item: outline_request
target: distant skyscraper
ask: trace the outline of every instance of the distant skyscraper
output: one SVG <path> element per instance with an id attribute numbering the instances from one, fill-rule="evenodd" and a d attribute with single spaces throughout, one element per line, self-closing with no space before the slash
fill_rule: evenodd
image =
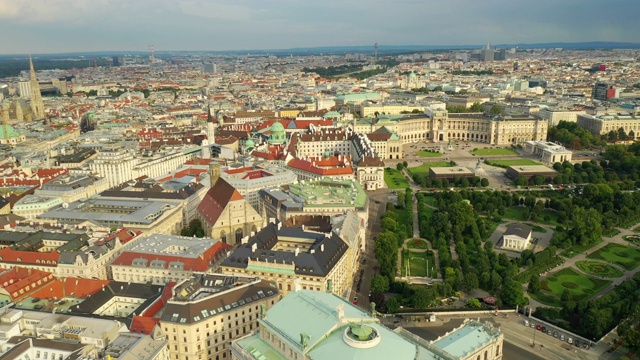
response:
<path id="1" fill-rule="evenodd" d="M 506 59 L 506 49 L 501 49 L 496 53 L 496 57 L 495 60 L 501 61 L 505 61 Z"/>
<path id="2" fill-rule="evenodd" d="M 514 62 L 513 65 L 513 71 L 518 71 L 519 69 L 519 64 L 518 62 Z"/>
<path id="3" fill-rule="evenodd" d="M 215 63 L 205 63 L 204 66 L 204 73 L 216 73 L 217 71 L 217 67 Z"/>
<path id="4" fill-rule="evenodd" d="M 616 91 L 614 87 L 606 83 L 596 83 L 592 90 L 592 98 L 598 100 L 605 101 L 616 96 Z"/>
<path id="5" fill-rule="evenodd" d="M 114 67 L 123 66 L 124 64 L 124 60 L 122 56 L 113 56 L 112 59 L 112 64 Z"/>
<path id="6" fill-rule="evenodd" d="M 45 117 L 44 107 L 43 100 L 41 94 L 39 85 L 34 68 L 31 56 L 30 57 L 30 76 L 31 98 L 30 103 L 33 115 L 33 119 L 36 120 L 44 119 Z"/>
<path id="7" fill-rule="evenodd" d="M 495 52 L 491 47 L 489 42 L 488 42 L 484 49 L 481 50 L 480 59 L 482 62 L 494 61 L 495 56 Z"/>

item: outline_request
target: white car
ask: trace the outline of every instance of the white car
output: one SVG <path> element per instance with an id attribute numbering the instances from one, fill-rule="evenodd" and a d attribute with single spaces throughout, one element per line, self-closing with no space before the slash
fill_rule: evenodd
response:
<path id="1" fill-rule="evenodd" d="M 573 340 L 570 336 L 567 340 L 567 341 L 569 344 L 573 344 Z"/>

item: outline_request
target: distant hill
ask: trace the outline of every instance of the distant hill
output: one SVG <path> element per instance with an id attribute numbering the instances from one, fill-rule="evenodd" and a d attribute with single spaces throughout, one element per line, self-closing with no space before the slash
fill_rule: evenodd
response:
<path id="1" fill-rule="evenodd" d="M 187 54 L 191 53 L 228 54 L 256 54 L 260 55 L 269 54 L 283 55 L 288 54 L 302 55 L 323 53 L 328 54 L 363 53 L 373 53 L 373 44 L 361 46 L 343 46 L 303 47 L 280 49 L 249 49 L 216 51 L 210 50 L 188 51 L 155 51 L 156 55 Z M 640 43 L 621 42 L 595 41 L 593 42 L 583 42 L 567 43 L 563 42 L 551 43 L 531 43 L 499 44 L 493 45 L 497 48 L 542 49 L 551 48 L 576 49 L 640 49 Z M 485 44 L 469 45 L 388 45 L 380 44 L 378 50 L 378 54 L 394 54 L 424 51 L 465 50 L 481 49 Z M 147 56 L 145 51 L 101 51 L 99 52 L 81 52 L 50 54 L 34 54 L 34 57 L 51 58 L 78 57 L 82 56 L 91 57 L 107 57 L 117 55 L 138 55 Z M 14 54 L 10 55 L 0 55 L 0 60 L 21 60 L 27 58 L 27 54 Z"/>

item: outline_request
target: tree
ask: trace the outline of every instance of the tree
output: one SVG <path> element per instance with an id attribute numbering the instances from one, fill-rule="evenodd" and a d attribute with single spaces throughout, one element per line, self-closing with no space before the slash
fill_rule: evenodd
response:
<path id="1" fill-rule="evenodd" d="M 389 231 L 385 231 L 379 235 L 375 243 L 374 254 L 380 265 L 381 274 L 392 278 L 395 277 L 397 259 L 398 241 L 395 233 Z"/>
<path id="2" fill-rule="evenodd" d="M 386 293 L 389 289 L 389 278 L 385 276 L 377 275 L 371 280 L 371 285 L 370 289 L 372 293 L 377 292 Z"/>
<path id="3" fill-rule="evenodd" d="M 524 295 L 522 287 L 518 282 L 508 279 L 504 284 L 502 288 L 501 294 L 501 298 L 502 302 L 508 305 L 513 306 L 523 306 L 528 303 L 528 299 Z"/>
<path id="4" fill-rule="evenodd" d="M 491 107 L 490 112 L 490 114 L 493 116 L 502 115 L 504 111 L 502 107 L 500 105 L 496 104 L 495 104 Z"/>
<path id="5" fill-rule="evenodd" d="M 479 300 L 475 298 L 472 298 L 467 301 L 467 305 L 472 308 L 480 308 L 481 306 L 481 304 Z"/>
<path id="6" fill-rule="evenodd" d="M 528 286 L 528 292 L 531 293 L 535 293 L 539 292 L 540 288 L 540 282 L 539 275 L 535 274 L 531 276 Z"/>
<path id="7" fill-rule="evenodd" d="M 482 187 L 487 187 L 489 184 L 489 182 L 487 178 L 482 178 L 480 183 Z"/>
<path id="8" fill-rule="evenodd" d="M 396 297 L 392 297 L 386 304 L 388 314 L 389 313 L 395 313 L 399 310 L 399 306 L 400 306 Z"/>
<path id="9" fill-rule="evenodd" d="M 476 102 L 472 104 L 469 109 L 470 112 L 483 112 L 484 110 L 481 103 L 480 102 Z"/>
<path id="10" fill-rule="evenodd" d="M 417 309 L 424 309 L 428 307 L 431 302 L 435 299 L 435 295 L 432 290 L 424 286 L 416 287 L 412 299 L 413 307 Z"/>
<path id="11" fill-rule="evenodd" d="M 403 163 L 399 162 L 396 166 L 396 167 L 398 171 L 402 171 L 403 167 Z"/>

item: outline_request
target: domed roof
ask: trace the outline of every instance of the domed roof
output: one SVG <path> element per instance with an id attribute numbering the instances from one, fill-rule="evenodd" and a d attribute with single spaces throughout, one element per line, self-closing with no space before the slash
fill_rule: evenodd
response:
<path id="1" fill-rule="evenodd" d="M 412 70 L 409 74 L 409 78 L 415 78 L 416 76 L 416 75 Z"/>
<path id="2" fill-rule="evenodd" d="M 255 144 L 253 140 L 252 139 L 248 139 L 245 143 L 245 148 L 248 148 L 255 147 Z"/>
<path id="3" fill-rule="evenodd" d="M 281 132 L 285 131 L 284 127 L 281 123 L 276 121 L 271 127 L 270 130 L 272 132 Z"/>
<path id="4" fill-rule="evenodd" d="M 359 340 L 363 341 L 365 340 L 369 340 L 373 332 L 373 328 L 367 325 L 352 324 L 351 326 L 350 324 L 350 330 L 353 335 Z"/>

